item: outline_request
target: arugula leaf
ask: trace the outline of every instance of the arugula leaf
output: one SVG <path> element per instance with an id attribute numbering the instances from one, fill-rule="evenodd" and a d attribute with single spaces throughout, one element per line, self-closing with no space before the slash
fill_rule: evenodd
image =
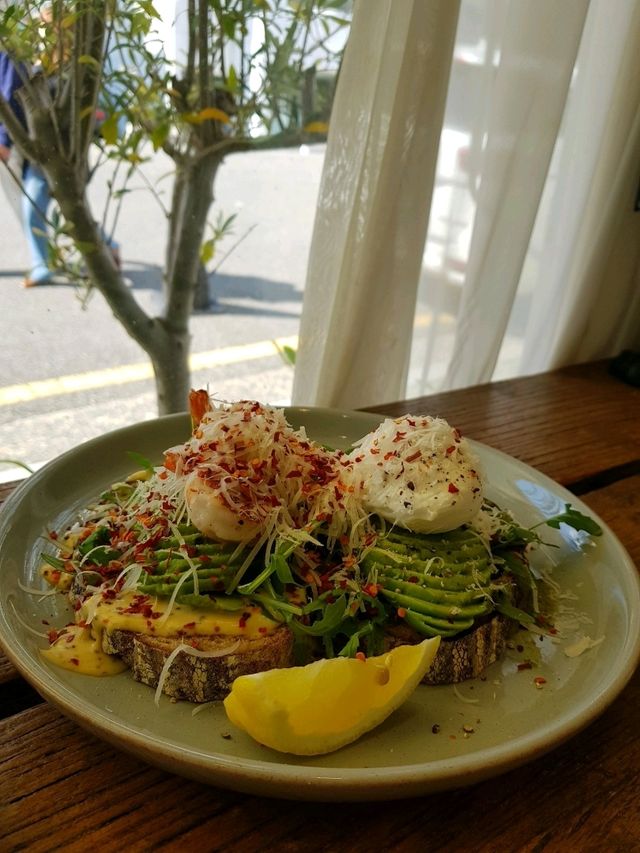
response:
<path id="1" fill-rule="evenodd" d="M 64 560 L 43 552 L 40 556 L 42 560 L 55 569 L 64 569 Z"/>
<path id="2" fill-rule="evenodd" d="M 545 520 L 534 527 L 537 527 L 543 524 L 555 529 L 559 529 L 561 524 L 563 523 L 579 531 L 584 531 L 595 536 L 601 536 L 603 532 L 602 528 L 591 518 L 580 512 L 567 503 L 564 512 Z"/>
<path id="3" fill-rule="evenodd" d="M 118 560 L 121 556 L 121 552 L 105 545 L 98 545 L 87 553 L 88 561 L 96 565 L 105 566 L 109 564 L 112 560 Z"/>
<path id="4" fill-rule="evenodd" d="M 495 604 L 496 610 L 503 615 L 524 625 L 533 624 L 535 623 L 535 618 L 531 615 L 520 609 L 515 607 L 507 602 L 506 600 L 498 599 Z"/>
<path id="5" fill-rule="evenodd" d="M 78 550 L 81 555 L 85 556 L 99 545 L 107 545 L 110 541 L 110 534 L 108 528 L 105 526 L 100 526 L 78 546 Z"/>
<path id="6" fill-rule="evenodd" d="M 360 639 L 372 633 L 374 629 L 374 624 L 371 622 L 366 624 L 362 627 L 353 631 L 350 636 L 348 641 L 338 653 L 338 656 L 349 657 L 354 657 L 358 651 L 360 643 Z"/>
<path id="7" fill-rule="evenodd" d="M 147 471 L 154 472 L 154 466 L 152 462 L 147 458 L 141 454 L 134 451 L 127 451 L 128 457 L 137 465 L 141 468 Z"/>
<path id="8" fill-rule="evenodd" d="M 295 626 L 303 632 L 315 636 L 327 635 L 333 633 L 343 621 L 348 612 L 346 596 L 342 595 L 335 601 L 325 606 L 323 616 L 311 625 L 305 625 L 299 622 Z"/>

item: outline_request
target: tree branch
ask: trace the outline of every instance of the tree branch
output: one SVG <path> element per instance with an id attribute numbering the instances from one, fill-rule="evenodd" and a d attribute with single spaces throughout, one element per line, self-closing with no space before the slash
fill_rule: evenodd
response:
<path id="1" fill-rule="evenodd" d="M 0 118 L 2 122 L 6 127 L 10 138 L 25 158 L 31 160 L 37 159 L 36 154 L 37 149 L 34 143 L 30 139 L 27 132 L 15 115 L 9 103 L 0 95 Z"/>
<path id="2" fill-rule="evenodd" d="M 93 139 L 95 131 L 95 118 L 100 88 L 103 80 L 103 72 L 105 57 L 105 29 L 106 3 L 94 0 L 95 8 L 85 13 L 89 16 L 87 30 L 87 54 L 95 61 L 96 65 L 90 62 L 85 72 L 88 77 L 87 90 L 83 94 L 83 131 L 81 141 L 81 155 L 85 157 Z"/>

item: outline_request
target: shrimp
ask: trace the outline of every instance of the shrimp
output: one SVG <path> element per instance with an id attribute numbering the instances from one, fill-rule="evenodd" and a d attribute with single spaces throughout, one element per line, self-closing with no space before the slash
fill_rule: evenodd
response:
<path id="1" fill-rule="evenodd" d="M 191 521 L 198 530 L 206 536 L 218 541 L 239 542 L 247 542 L 256 538 L 260 532 L 262 524 L 247 517 L 247 513 L 235 512 L 227 505 L 220 493 L 199 476 L 196 471 L 188 477 L 185 487 L 185 497 Z"/>
<path id="2" fill-rule="evenodd" d="M 192 424 L 194 430 L 201 422 L 205 414 L 212 410 L 211 401 L 207 390 L 196 390 L 192 389 L 189 394 L 189 408 Z"/>

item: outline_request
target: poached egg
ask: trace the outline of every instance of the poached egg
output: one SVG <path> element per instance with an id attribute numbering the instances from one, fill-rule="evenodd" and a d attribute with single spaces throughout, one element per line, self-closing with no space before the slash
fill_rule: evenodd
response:
<path id="1" fill-rule="evenodd" d="M 478 460 L 467 441 L 445 419 L 406 415 L 396 419 L 387 419 L 374 431 L 365 436 L 350 454 L 355 473 L 360 478 L 364 504 L 366 509 L 397 525 L 419 533 L 439 533 L 452 530 L 473 520 L 482 505 L 483 491 Z"/>

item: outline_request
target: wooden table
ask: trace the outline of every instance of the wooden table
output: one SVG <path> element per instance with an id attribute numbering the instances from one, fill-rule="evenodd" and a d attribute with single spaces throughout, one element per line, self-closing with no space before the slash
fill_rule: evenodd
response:
<path id="1" fill-rule="evenodd" d="M 553 753 L 495 779 L 448 793 L 393 803 L 328 805 L 270 800 L 213 788 L 167 774 L 124 754 L 87 734 L 39 698 L 0 653 L 0 850 L 124 850 L 171 849 L 253 851 L 275 848 L 286 851 L 455 850 L 603 851 L 640 849 L 640 671 L 636 673 L 622 694 L 594 724 Z M 464 432 L 525 461 L 571 489 L 607 521 L 640 565 L 640 391 L 609 376 L 605 361 L 379 407 L 376 411 L 397 415 L 407 411 L 444 416 Z"/>

